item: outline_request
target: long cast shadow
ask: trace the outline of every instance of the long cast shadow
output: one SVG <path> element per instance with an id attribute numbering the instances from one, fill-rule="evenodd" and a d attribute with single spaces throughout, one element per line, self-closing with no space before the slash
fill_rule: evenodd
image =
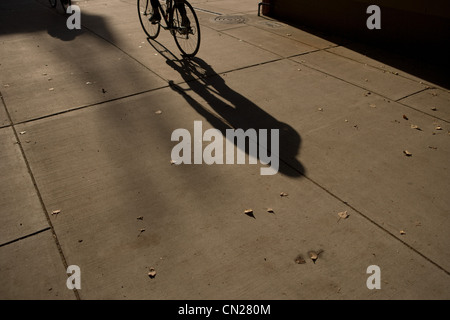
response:
<path id="1" fill-rule="evenodd" d="M 298 177 L 305 174 L 305 168 L 297 158 L 301 145 L 301 138 L 297 131 L 286 123 L 279 121 L 247 98 L 227 85 L 224 79 L 216 73 L 210 65 L 200 58 L 196 57 L 188 59 L 179 59 L 161 44 L 153 40 L 148 42 L 166 59 L 166 63 L 180 74 L 188 87 L 188 89 L 184 89 L 180 86 L 170 81 L 171 88 L 178 93 L 202 116 L 225 137 L 227 129 L 241 129 L 245 131 L 253 128 L 258 134 L 258 142 L 260 142 L 259 129 L 267 129 L 268 134 L 272 129 L 279 129 L 279 172 L 287 176 Z M 195 95 L 201 97 L 214 112 L 212 112 L 200 102 L 196 100 Z M 267 145 L 269 150 L 271 145 L 270 134 Z M 236 145 L 236 140 L 231 141 Z M 249 152 L 247 146 L 245 152 Z"/>

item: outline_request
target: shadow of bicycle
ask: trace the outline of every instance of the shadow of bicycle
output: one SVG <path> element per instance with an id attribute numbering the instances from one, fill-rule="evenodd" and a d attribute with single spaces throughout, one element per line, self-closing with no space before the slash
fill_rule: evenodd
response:
<path id="1" fill-rule="evenodd" d="M 258 134 L 257 138 L 260 142 L 260 129 L 267 129 L 268 133 L 272 129 L 279 129 L 279 157 L 280 163 L 279 172 L 287 176 L 298 177 L 305 174 L 305 169 L 297 158 L 301 145 L 301 138 L 297 131 L 286 123 L 279 121 L 243 95 L 228 85 L 222 77 L 215 72 L 211 65 L 202 59 L 197 57 L 179 59 L 168 49 L 156 40 L 148 40 L 149 44 L 165 58 L 168 65 L 180 74 L 188 88 L 185 88 L 169 80 L 170 87 L 184 98 L 194 110 L 205 119 L 226 138 L 226 129 L 241 129 L 245 131 L 253 128 Z M 269 136 L 267 142 L 269 152 L 272 144 Z M 231 141 L 239 148 L 243 148 L 235 140 Z M 244 152 L 250 153 L 246 146 Z"/>

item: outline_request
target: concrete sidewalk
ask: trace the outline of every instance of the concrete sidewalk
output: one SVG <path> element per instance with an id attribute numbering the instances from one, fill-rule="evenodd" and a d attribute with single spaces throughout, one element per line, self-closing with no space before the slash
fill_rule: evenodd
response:
<path id="1" fill-rule="evenodd" d="M 450 299 L 450 220 L 450 91 L 442 77 L 410 59 L 328 35 L 320 35 L 257 15 L 257 0 L 191 0 L 200 20 L 203 43 L 196 58 L 183 61 L 169 33 L 163 30 L 156 41 L 147 41 L 139 23 L 135 0 L 103 0 L 71 1 L 81 7 L 81 30 L 68 30 L 61 8 L 51 9 L 47 0 L 9 0 L 0 2 L 0 138 L 2 149 L 0 156 L 0 299 Z M 280 129 L 280 166 L 277 175 L 260 175 L 261 164 L 211 165 L 172 165 L 171 153 L 177 142 L 170 139 L 175 129 L 185 128 L 194 136 L 194 121 L 201 121 L 203 129 Z M 81 290 L 67 289 L 67 266 L 78 265 L 81 272 Z M 381 289 L 369 289 L 367 268 L 372 265 L 379 266 Z M 310 260 L 309 251 L 320 252 L 317 261 Z M 157 272 L 154 278 L 147 276 L 151 267 Z M 253 217 L 243 213 L 252 208 Z M 203 149 L 211 143 L 203 141 Z"/>

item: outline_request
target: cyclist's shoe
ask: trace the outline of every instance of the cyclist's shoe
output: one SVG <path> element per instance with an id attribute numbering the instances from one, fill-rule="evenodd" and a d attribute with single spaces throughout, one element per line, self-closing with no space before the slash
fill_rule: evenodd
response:
<path id="1" fill-rule="evenodd" d="M 182 17 L 182 19 L 180 31 L 181 34 L 187 34 L 191 31 L 190 22 L 188 18 L 186 17 Z"/>
<path id="2" fill-rule="evenodd" d="M 149 20 L 152 24 L 158 24 L 161 20 L 161 16 L 159 12 L 154 12 L 156 13 L 153 13 Z"/>

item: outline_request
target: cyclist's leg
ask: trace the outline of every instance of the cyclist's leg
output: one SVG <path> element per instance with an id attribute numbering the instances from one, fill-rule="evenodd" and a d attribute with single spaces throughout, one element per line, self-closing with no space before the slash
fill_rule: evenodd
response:
<path id="1" fill-rule="evenodd" d="M 186 10 L 184 4 L 185 0 L 174 0 L 175 2 L 175 7 L 177 8 L 181 15 L 182 19 L 182 21 L 181 25 L 184 27 L 188 28 L 190 26 L 190 22 L 187 16 Z"/>
<path id="2" fill-rule="evenodd" d="M 150 22 L 154 24 L 158 23 L 161 19 L 161 16 L 158 9 L 159 5 L 159 0 L 150 0 L 153 9 L 153 13 L 149 20 L 150 20 Z"/>

